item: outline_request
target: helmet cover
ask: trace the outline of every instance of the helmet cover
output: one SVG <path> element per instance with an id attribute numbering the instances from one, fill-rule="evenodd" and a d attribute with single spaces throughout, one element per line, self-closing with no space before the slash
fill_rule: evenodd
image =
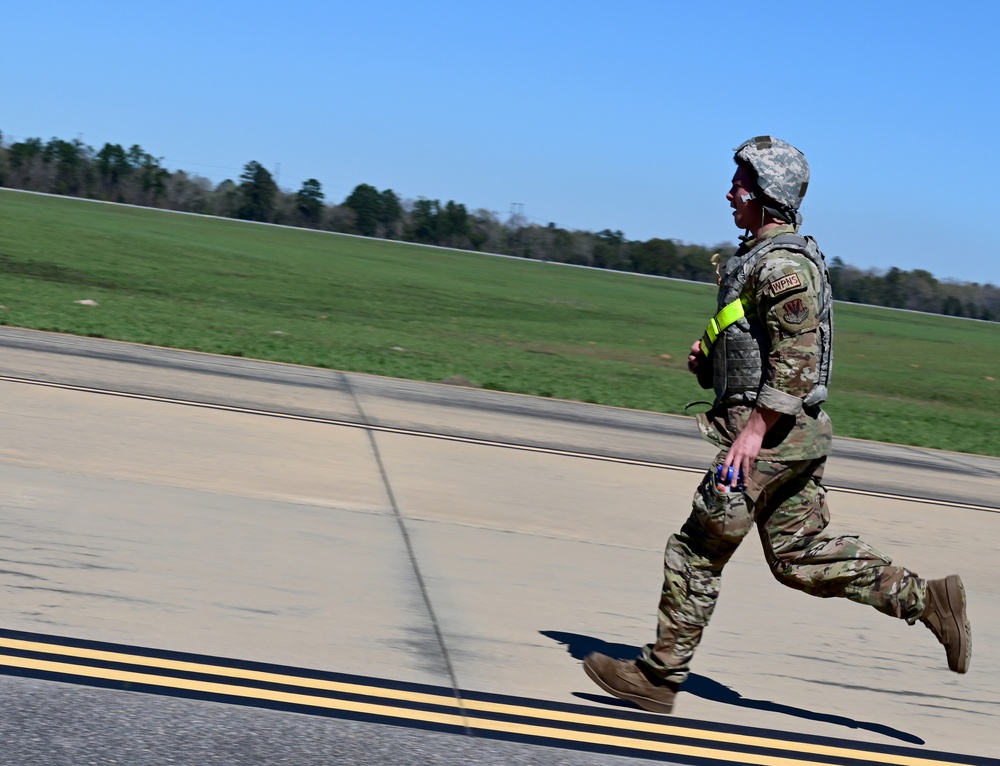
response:
<path id="1" fill-rule="evenodd" d="M 807 191 L 810 174 L 808 163 L 803 153 L 787 142 L 770 136 L 759 136 L 745 142 L 734 150 L 734 161 L 749 167 L 755 173 L 757 190 L 781 213 L 782 217 L 798 224 L 801 220 L 798 210 Z"/>

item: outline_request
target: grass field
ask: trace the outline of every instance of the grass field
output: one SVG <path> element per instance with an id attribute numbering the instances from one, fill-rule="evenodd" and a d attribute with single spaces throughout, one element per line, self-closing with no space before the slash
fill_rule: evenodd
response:
<path id="1" fill-rule="evenodd" d="M 714 287 L 336 235 L 0 191 L 0 322 L 8 325 L 429 381 L 462 376 L 486 388 L 680 414 L 688 401 L 707 398 L 686 370 L 686 350 L 702 331 L 714 305 Z M 835 367 L 829 410 L 839 435 L 1000 456 L 1000 325 L 837 303 Z M 75 304 L 89 298 L 98 306 Z"/>

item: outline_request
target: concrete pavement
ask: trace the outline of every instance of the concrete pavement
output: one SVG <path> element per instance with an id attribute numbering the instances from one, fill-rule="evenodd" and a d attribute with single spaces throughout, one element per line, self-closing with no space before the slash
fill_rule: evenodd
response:
<path id="1" fill-rule="evenodd" d="M 343 421 L 341 425 L 0 380 L 0 479 L 3 483 L 0 587 L 6 605 L 2 627 L 563 701 L 599 704 L 603 696 L 580 671 L 579 658 L 592 648 L 627 653 L 652 637 L 663 543 L 685 518 L 697 473 L 714 451 L 695 437 L 691 420 L 542 400 L 2 329 L 0 375 Z M 834 530 L 854 532 L 928 578 L 960 571 L 967 585 L 975 637 L 973 668 L 966 677 L 947 672 L 943 650 L 923 626 L 910 627 L 848 602 L 813 599 L 773 582 L 751 535 L 726 570 L 722 599 L 677 709 L 681 716 L 890 744 L 926 743 L 928 748 L 996 757 L 1000 752 L 996 723 L 1000 702 L 1000 565 L 995 552 L 1000 513 L 833 492 Z M 999 507 L 1000 461 L 871 444 L 839 442 L 827 482 Z M 671 469 L 422 436 L 422 431 L 673 464 Z"/>

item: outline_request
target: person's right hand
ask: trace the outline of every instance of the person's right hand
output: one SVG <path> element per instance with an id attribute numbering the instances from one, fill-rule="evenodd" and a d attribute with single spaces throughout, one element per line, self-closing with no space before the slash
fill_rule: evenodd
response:
<path id="1" fill-rule="evenodd" d="M 705 358 L 701 351 L 700 340 L 692 344 L 688 359 L 688 368 L 691 373 L 697 375 L 699 366 L 700 364 Z"/>

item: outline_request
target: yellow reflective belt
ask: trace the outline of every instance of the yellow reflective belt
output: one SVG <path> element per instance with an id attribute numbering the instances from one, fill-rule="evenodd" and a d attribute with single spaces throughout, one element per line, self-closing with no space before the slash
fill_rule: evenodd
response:
<path id="1" fill-rule="evenodd" d="M 725 329 L 745 316 L 744 306 L 740 298 L 723 307 L 709 322 L 702 340 L 702 353 L 707 353 L 708 349 L 713 345 L 717 338 Z"/>

